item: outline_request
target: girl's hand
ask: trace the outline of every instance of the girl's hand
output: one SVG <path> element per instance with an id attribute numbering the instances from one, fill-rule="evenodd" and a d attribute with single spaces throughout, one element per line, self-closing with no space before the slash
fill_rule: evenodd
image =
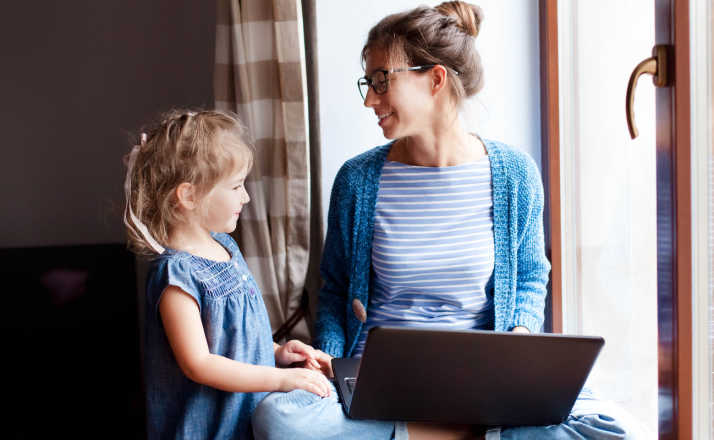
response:
<path id="1" fill-rule="evenodd" d="M 333 378 L 334 376 L 332 368 L 331 361 L 334 358 L 320 350 L 315 349 L 315 359 L 318 363 L 320 367 L 316 369 L 322 372 L 325 376 L 329 378 Z M 307 368 L 315 369 L 311 367 Z"/>
<path id="2" fill-rule="evenodd" d="M 297 389 L 303 389 L 322 397 L 328 397 L 330 394 L 330 386 L 326 377 L 319 372 L 302 368 L 292 368 L 288 369 L 275 369 L 280 376 L 278 391 L 288 392 Z"/>
<path id="3" fill-rule="evenodd" d="M 320 350 L 314 349 L 314 358 L 299 363 L 295 366 L 312 370 L 319 371 L 329 378 L 333 378 L 334 376 L 332 369 L 331 360 L 334 358 Z"/>
<path id="4" fill-rule="evenodd" d="M 326 376 L 330 378 L 334 377 L 331 364 L 332 356 L 303 343 L 298 340 L 292 340 L 281 346 L 276 344 L 275 351 L 276 364 L 279 366 L 288 366 L 295 363 L 299 367 L 322 372 Z"/>
<path id="5" fill-rule="evenodd" d="M 321 370 L 321 364 L 316 360 L 317 352 L 314 348 L 297 340 L 291 340 L 281 346 L 276 345 L 275 350 L 275 359 L 278 366 L 286 367 L 297 362 L 303 362 L 306 368 Z"/>

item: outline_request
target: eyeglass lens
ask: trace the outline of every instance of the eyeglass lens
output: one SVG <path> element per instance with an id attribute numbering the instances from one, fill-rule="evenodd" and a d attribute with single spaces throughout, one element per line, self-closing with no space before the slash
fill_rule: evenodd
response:
<path id="1" fill-rule="evenodd" d="M 374 91 L 378 94 L 382 94 L 386 92 L 388 87 L 388 81 L 385 72 L 381 71 L 378 71 L 373 74 L 369 80 L 366 78 L 361 78 L 358 82 L 360 93 L 363 99 L 367 99 L 366 98 L 368 91 L 368 87 L 371 85 Z"/>

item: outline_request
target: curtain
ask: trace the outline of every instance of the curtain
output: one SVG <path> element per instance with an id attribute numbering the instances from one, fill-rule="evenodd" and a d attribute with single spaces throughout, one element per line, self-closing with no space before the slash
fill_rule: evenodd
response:
<path id="1" fill-rule="evenodd" d="M 245 184 L 252 201 L 244 207 L 234 236 L 238 242 L 248 265 L 262 291 L 274 333 L 287 321 L 291 328 L 279 334 L 309 340 L 311 324 L 306 320 L 307 300 L 306 285 L 314 287 L 316 283 L 315 256 L 321 249 L 321 219 L 320 205 L 313 207 L 311 185 L 319 184 L 319 173 L 311 180 L 311 167 L 307 110 L 307 91 L 300 0 L 218 0 L 214 81 L 215 107 L 236 112 L 247 127 L 255 147 L 255 164 Z"/>
<path id="2" fill-rule="evenodd" d="M 322 174 L 321 151 L 319 93 L 317 43 L 316 0 L 301 0 L 304 36 L 307 86 L 309 139 L 311 208 L 310 213 L 310 253 L 305 287 L 309 297 L 307 312 L 310 318 L 316 316 L 317 296 L 321 283 L 319 267 L 324 241 L 324 232 L 322 198 Z"/>

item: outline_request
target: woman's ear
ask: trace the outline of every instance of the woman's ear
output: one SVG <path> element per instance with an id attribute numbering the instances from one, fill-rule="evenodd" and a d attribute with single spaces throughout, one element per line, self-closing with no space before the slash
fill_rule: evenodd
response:
<path id="1" fill-rule="evenodd" d="M 177 186 L 175 191 L 178 204 L 181 207 L 188 210 L 193 210 L 197 208 L 198 204 L 196 198 L 196 193 L 195 188 L 192 184 L 187 182 L 183 182 Z"/>
<path id="2" fill-rule="evenodd" d="M 432 96 L 437 94 L 446 87 L 447 77 L 447 71 L 445 67 L 441 65 L 436 65 L 430 69 L 431 76 L 432 82 Z"/>

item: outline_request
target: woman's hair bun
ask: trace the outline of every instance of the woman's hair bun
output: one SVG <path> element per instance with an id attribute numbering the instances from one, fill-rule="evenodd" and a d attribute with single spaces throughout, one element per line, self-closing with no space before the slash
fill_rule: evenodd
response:
<path id="1" fill-rule="evenodd" d="M 449 85 L 455 102 L 460 104 L 465 97 L 473 96 L 480 91 L 484 84 L 483 66 L 478 52 L 475 46 L 483 18 L 483 11 L 477 6 L 463 1 L 446 1 L 435 7 L 421 6 L 413 9 L 390 15 L 382 19 L 370 30 L 365 44 L 362 50 L 362 61 L 366 65 L 369 51 L 375 49 L 383 52 L 392 63 L 414 66 L 425 65 L 441 65 L 449 70 L 450 78 Z"/>
<path id="2" fill-rule="evenodd" d="M 445 16 L 452 18 L 456 21 L 456 25 L 464 32 L 474 37 L 478 35 L 483 17 L 483 11 L 479 6 L 464 2 L 458 1 L 446 1 L 435 7 L 438 12 Z"/>

